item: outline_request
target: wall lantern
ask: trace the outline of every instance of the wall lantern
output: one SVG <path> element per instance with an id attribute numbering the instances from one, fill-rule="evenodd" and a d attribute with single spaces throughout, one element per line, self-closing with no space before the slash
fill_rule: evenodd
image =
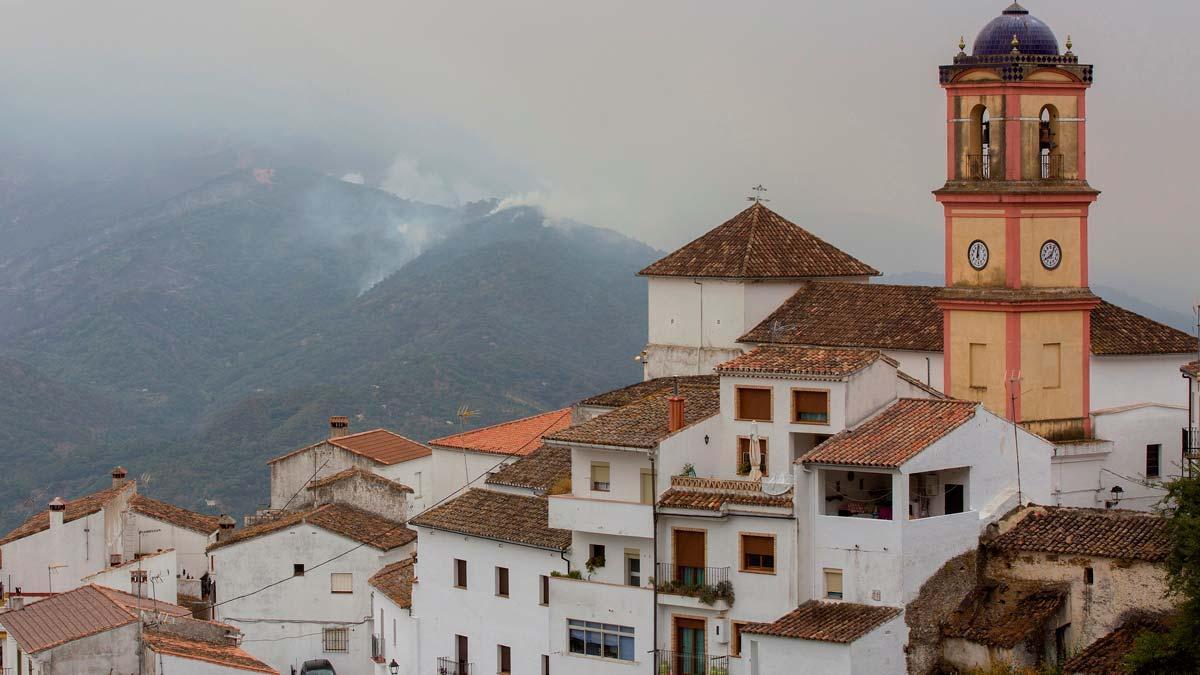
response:
<path id="1" fill-rule="evenodd" d="M 389 664 L 388 668 L 391 675 L 398 675 L 399 669 L 399 665 L 394 658 L 392 659 Z"/>

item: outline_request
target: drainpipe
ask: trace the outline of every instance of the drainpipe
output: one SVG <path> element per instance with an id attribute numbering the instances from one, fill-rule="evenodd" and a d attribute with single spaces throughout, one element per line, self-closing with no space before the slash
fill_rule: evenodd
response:
<path id="1" fill-rule="evenodd" d="M 659 515 L 657 509 L 657 484 L 656 461 L 657 449 L 653 449 L 649 454 L 651 466 L 652 484 L 652 525 L 653 529 L 652 546 L 652 567 L 654 581 L 652 585 L 652 611 L 651 616 L 653 624 L 653 634 L 652 655 L 657 656 L 658 634 L 657 607 L 659 574 L 658 565 L 658 523 Z M 657 669 L 657 662 L 653 668 Z"/>
<path id="2" fill-rule="evenodd" d="M 571 569 L 571 561 L 566 557 L 565 552 L 566 554 L 566 549 L 562 549 L 560 552 L 560 557 L 567 565 L 567 572 L 569 576 Z"/>
<path id="3" fill-rule="evenodd" d="M 699 286 L 699 332 L 697 352 L 697 375 L 703 375 L 701 362 L 702 358 L 704 327 L 703 298 L 703 286 L 702 282 L 693 280 L 693 283 Z"/>

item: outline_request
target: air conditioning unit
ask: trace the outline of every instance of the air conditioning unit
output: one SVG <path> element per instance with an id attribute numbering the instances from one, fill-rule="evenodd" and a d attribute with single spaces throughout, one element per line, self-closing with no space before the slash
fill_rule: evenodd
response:
<path id="1" fill-rule="evenodd" d="M 916 489 L 916 496 L 926 498 L 933 497 L 940 494 L 940 478 L 935 474 L 925 474 L 918 477 Z"/>
<path id="2" fill-rule="evenodd" d="M 729 640 L 728 629 L 729 629 L 728 622 L 724 620 L 717 620 L 715 627 L 715 638 L 717 643 L 722 644 L 728 644 Z"/>

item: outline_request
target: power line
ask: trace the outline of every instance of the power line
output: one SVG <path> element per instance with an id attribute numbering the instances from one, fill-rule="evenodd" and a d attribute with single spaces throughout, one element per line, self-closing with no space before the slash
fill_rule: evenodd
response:
<path id="1" fill-rule="evenodd" d="M 440 505 L 455 496 L 478 480 L 505 463 L 507 459 L 518 454 L 532 442 L 538 440 L 556 424 L 568 413 L 558 416 L 538 434 L 512 452 L 504 454 L 502 459 L 475 478 L 468 481 L 458 488 L 441 499 L 427 507 L 415 516 L 410 516 L 406 522 L 398 524 L 346 550 L 311 567 L 307 567 L 306 570 L 313 570 L 333 562 L 399 529 L 406 528 L 413 518 L 421 515 Z M 225 604 L 252 596 L 270 589 L 297 577 L 293 576 L 285 577 L 243 594 L 208 605 L 210 610 Z"/>

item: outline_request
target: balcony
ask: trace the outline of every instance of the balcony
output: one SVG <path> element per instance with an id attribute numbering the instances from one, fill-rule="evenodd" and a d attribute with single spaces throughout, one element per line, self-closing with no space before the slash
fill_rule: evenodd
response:
<path id="1" fill-rule="evenodd" d="M 1196 427 L 1186 427 L 1182 429 L 1182 443 L 1183 475 L 1186 477 L 1192 477 L 1200 475 L 1200 428 Z"/>
<path id="2" fill-rule="evenodd" d="M 474 675 L 474 664 L 463 660 L 459 660 L 452 657 L 441 657 L 437 659 L 437 675 Z"/>
<path id="3" fill-rule="evenodd" d="M 659 563 L 656 568 L 655 585 L 659 593 L 668 597 L 660 597 L 660 603 L 682 606 L 694 609 L 708 608 L 723 611 L 732 606 L 734 599 L 733 586 L 729 579 L 730 567 L 701 567 L 687 566 L 665 563 Z"/>
<path id="4" fill-rule="evenodd" d="M 1040 158 L 1040 178 L 1044 180 L 1061 180 L 1063 177 L 1063 155 L 1055 155 L 1043 154 Z"/>
<path id="5" fill-rule="evenodd" d="M 371 659 L 377 663 L 384 663 L 384 637 L 381 635 L 371 634 Z"/>
<path id="6" fill-rule="evenodd" d="M 607 535 L 636 537 L 649 539 L 654 536 L 652 506 L 635 502 L 595 499 L 563 495 L 557 495 L 549 497 L 549 527 Z"/>
<path id="7" fill-rule="evenodd" d="M 662 650 L 655 650 L 655 675 L 729 675 L 729 656 L 712 656 L 700 653 L 681 652 Z"/>
<path id="8" fill-rule="evenodd" d="M 990 180 L 994 179 L 999 180 L 1003 179 L 1003 172 L 999 159 L 985 153 L 980 155 L 968 155 L 967 174 L 967 179 L 972 180 Z"/>

